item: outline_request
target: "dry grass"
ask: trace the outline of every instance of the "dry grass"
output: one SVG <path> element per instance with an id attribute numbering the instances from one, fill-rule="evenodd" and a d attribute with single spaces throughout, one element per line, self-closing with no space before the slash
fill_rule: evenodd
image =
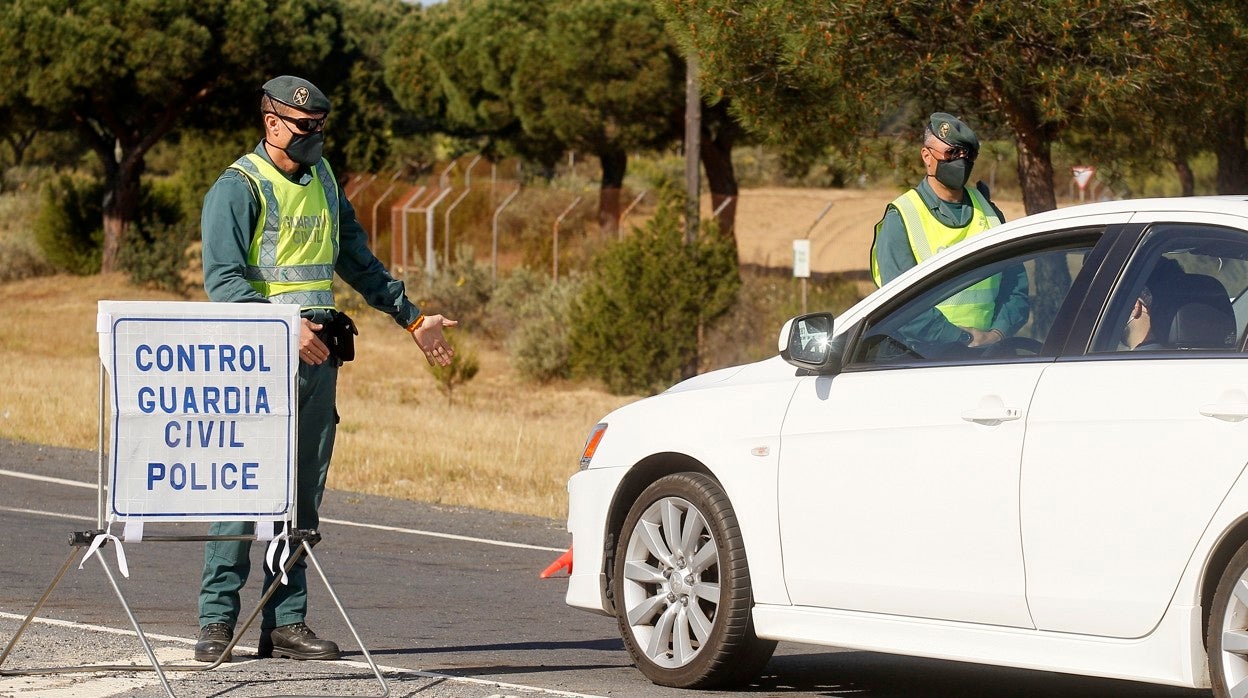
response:
<path id="1" fill-rule="evenodd" d="M 365 311 L 356 317 L 361 326 L 357 360 L 340 374 L 338 409 L 342 418 L 329 486 L 441 503 L 558 517 L 566 514 L 566 479 L 575 469 L 585 434 L 603 414 L 633 398 L 620 398 L 580 385 L 537 386 L 523 382 L 496 347 L 477 346 L 482 371 L 470 383 L 456 390 L 454 404 L 447 403 L 408 336 L 380 313 Z M 97 442 L 98 366 L 94 328 L 97 299 L 176 300 L 171 296 L 130 286 L 121 275 L 83 278 L 60 276 L 0 283 L 0 437 L 94 450 Z M 812 268 L 819 272 L 865 269 L 874 225 L 897 190 L 758 189 L 742 191 L 737 232 L 743 262 L 784 266 L 791 261 L 793 239 L 810 233 L 813 244 Z M 1011 220 L 1021 214 L 1021 203 L 997 201 Z M 828 215 L 811 231 L 811 223 L 829 201 L 835 202 Z M 0 224 L 0 242 L 17 236 Z"/>
<path id="2" fill-rule="evenodd" d="M 600 416 L 629 400 L 578 385 L 536 386 L 523 383 L 498 350 L 478 345 L 481 371 L 474 380 L 456 391 L 453 405 L 441 394 L 409 336 L 383 315 L 370 311 L 357 318 L 361 326 L 357 361 L 345 367 L 340 376 L 338 409 L 342 417 L 330 480 L 330 487 L 443 503 L 560 518 L 566 513 L 566 479 L 575 471 L 584 436 Z M 95 321 L 97 299 L 176 300 L 170 295 L 131 287 L 121 275 L 93 277 L 57 276 L 0 284 L 0 318 L 6 331 L 0 334 L 0 437 L 86 449 L 96 448 L 99 386 Z"/>

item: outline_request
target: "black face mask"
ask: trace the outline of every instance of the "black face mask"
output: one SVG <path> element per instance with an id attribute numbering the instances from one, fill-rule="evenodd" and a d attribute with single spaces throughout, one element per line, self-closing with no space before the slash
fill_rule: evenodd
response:
<path id="1" fill-rule="evenodd" d="M 955 159 L 939 161 L 936 168 L 935 177 L 938 182 L 954 191 L 961 191 L 969 179 L 973 165 L 973 161 L 965 157 Z"/>
<path id="2" fill-rule="evenodd" d="M 319 130 L 311 133 L 297 134 L 282 122 L 283 124 L 292 135 L 288 144 L 285 148 L 281 148 L 271 143 L 268 144 L 283 151 L 295 162 L 304 165 L 311 166 L 316 164 L 321 160 L 324 142 L 324 133 Z"/>
<path id="3" fill-rule="evenodd" d="M 283 149 L 291 159 L 300 164 L 311 166 L 317 164 L 321 159 L 323 151 L 324 139 L 323 133 L 318 131 L 310 134 L 293 134 L 288 146 Z"/>

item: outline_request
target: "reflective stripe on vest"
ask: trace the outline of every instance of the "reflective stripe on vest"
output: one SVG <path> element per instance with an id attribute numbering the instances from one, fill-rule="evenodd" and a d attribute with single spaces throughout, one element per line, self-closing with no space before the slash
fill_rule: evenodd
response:
<path id="1" fill-rule="evenodd" d="M 917 262 L 922 262 L 938 252 L 1001 223 L 995 211 L 975 188 L 965 188 L 975 211 L 965 227 L 952 228 L 943 224 L 924 203 L 917 190 L 913 188 L 889 204 L 900 214 L 913 253 Z M 980 330 L 989 328 L 995 313 L 997 293 L 1001 279 L 999 274 L 983 280 L 952 296 L 937 307 L 952 324 L 962 327 L 972 327 Z M 873 248 L 872 255 L 872 275 L 878 286 L 881 281 Z"/>
<path id="2" fill-rule="evenodd" d="M 299 305 L 304 308 L 335 308 L 332 286 L 334 265 L 338 254 L 339 230 L 339 205 L 336 180 L 326 162 L 322 160 L 312 168 L 312 183 L 301 185 L 291 182 L 272 165 L 256 153 L 249 153 L 231 165 L 250 179 L 258 189 L 261 212 L 254 231 L 244 275 L 252 287 L 272 302 Z"/>

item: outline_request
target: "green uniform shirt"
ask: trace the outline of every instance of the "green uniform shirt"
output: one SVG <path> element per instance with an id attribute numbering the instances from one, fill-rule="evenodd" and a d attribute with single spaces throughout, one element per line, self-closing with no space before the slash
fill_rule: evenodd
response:
<path id="1" fill-rule="evenodd" d="M 244 275 L 248 253 L 260 211 L 260 205 L 246 176 L 233 169 L 225 169 L 206 195 L 201 219 L 204 283 L 209 299 L 215 302 L 268 302 L 264 296 L 251 287 Z M 420 315 L 419 308 L 406 297 L 404 283 L 393 278 L 368 247 L 368 237 L 358 220 L 354 210 L 339 185 L 340 211 L 339 253 L 334 267 L 336 274 L 362 295 L 369 305 L 392 316 L 399 325 L 405 327 Z M 303 186 L 312 182 L 310 167 L 302 167 L 288 179 Z M 262 141 L 254 151 L 272 163 Z"/>
<path id="2" fill-rule="evenodd" d="M 887 283 L 917 264 L 901 215 L 895 208 L 888 206 L 874 241 L 874 253 L 882 282 Z M 1007 268 L 1003 275 L 996 314 L 989 330 L 996 329 L 1009 338 L 1025 324 L 1029 315 L 1029 288 L 1025 270 L 1020 266 Z M 939 221 L 949 227 L 960 228 L 966 226 L 974 214 L 974 207 L 967 198 L 959 202 L 948 202 L 938 198 L 925 177 L 915 188 L 920 197 Z M 957 342 L 962 332 L 934 309 L 907 325 L 907 333 L 936 342 Z M 1002 223 L 1006 219 L 997 206 L 988 201 Z"/>

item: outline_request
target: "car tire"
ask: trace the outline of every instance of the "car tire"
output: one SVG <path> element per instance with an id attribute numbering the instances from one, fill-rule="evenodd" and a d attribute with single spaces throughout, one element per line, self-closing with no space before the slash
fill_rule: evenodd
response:
<path id="1" fill-rule="evenodd" d="M 698 473 L 679 473 L 660 478 L 641 493 L 629 511 L 618 539 L 613 572 L 617 620 L 624 643 L 639 669 L 655 684 L 683 688 L 707 688 L 737 685 L 756 677 L 770 657 L 777 643 L 756 637 L 752 617 L 753 596 L 743 542 L 737 519 L 723 489 L 711 477 Z"/>
<path id="2" fill-rule="evenodd" d="M 1224 698 L 1234 695 L 1243 695 L 1248 686 L 1248 544 L 1244 544 L 1233 556 L 1222 574 L 1211 603 L 1206 641 L 1209 659 L 1210 675 L 1214 696 Z"/>

